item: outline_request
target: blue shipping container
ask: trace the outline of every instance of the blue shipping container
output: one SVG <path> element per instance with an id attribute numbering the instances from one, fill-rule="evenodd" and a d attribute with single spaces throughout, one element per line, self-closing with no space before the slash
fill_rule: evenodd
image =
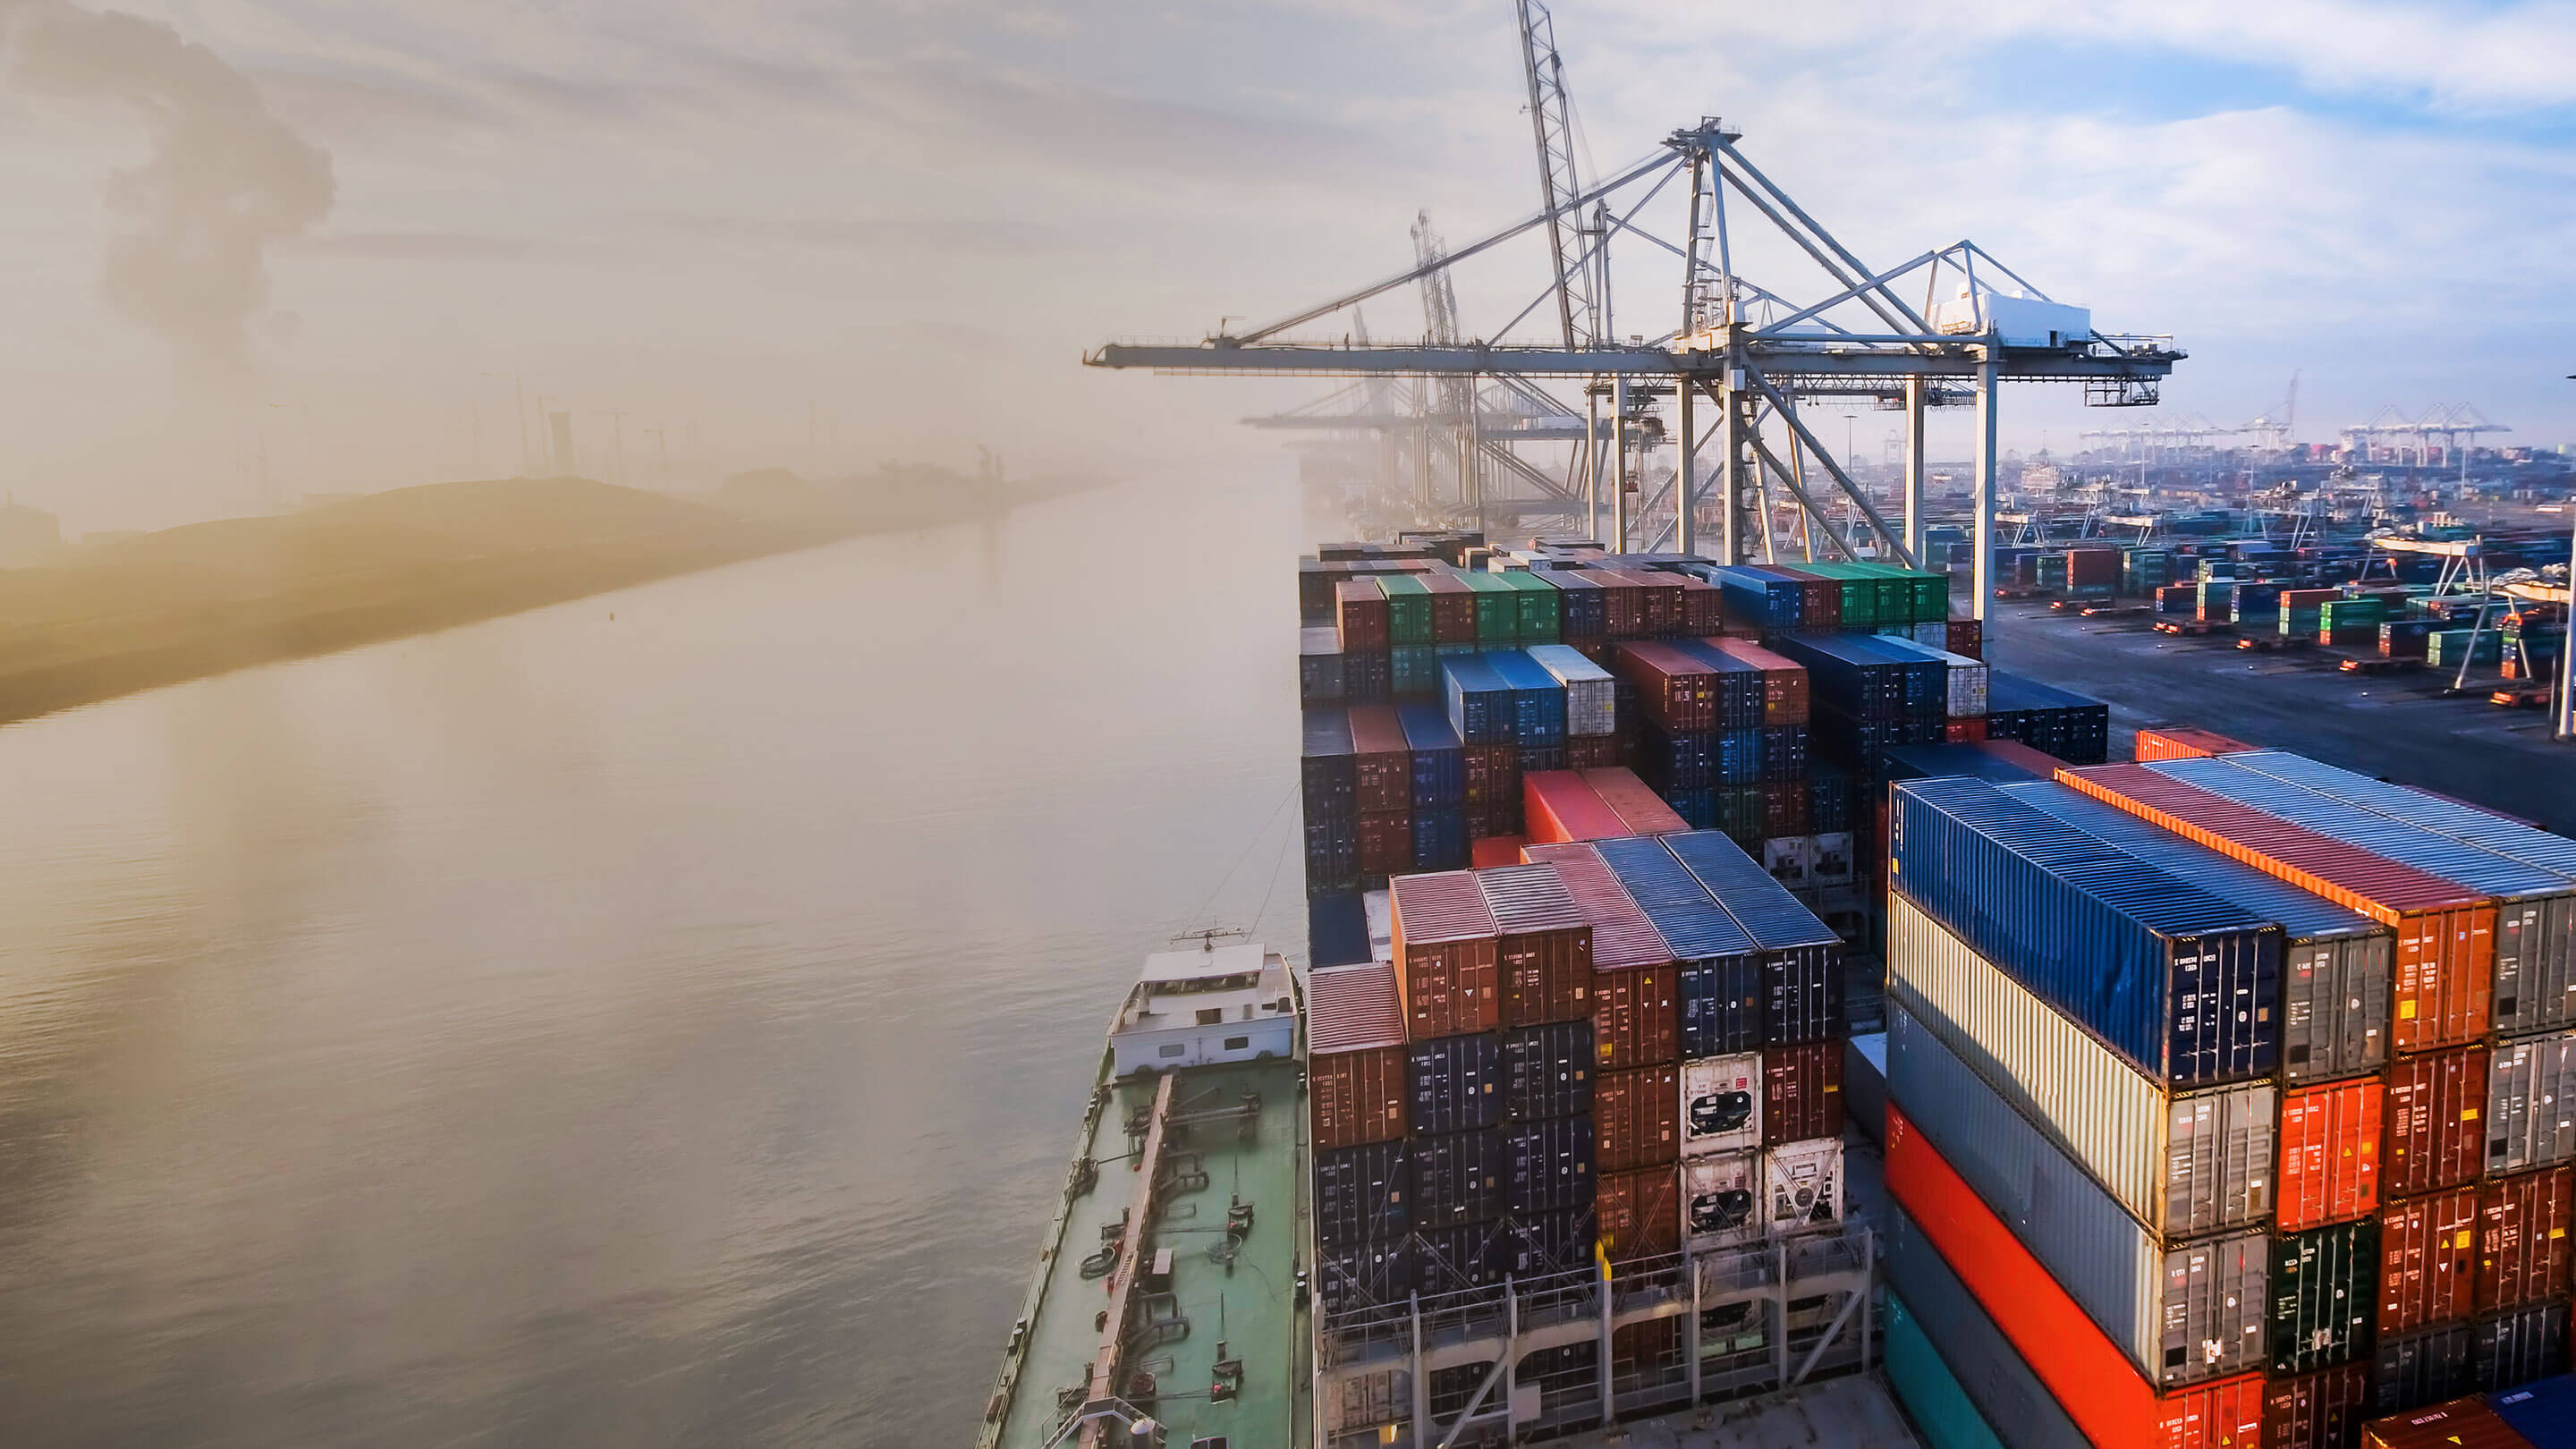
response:
<path id="1" fill-rule="evenodd" d="M 1765 1039 L 1765 978 L 1759 951 L 1753 938 L 1682 863 L 1655 838 L 1596 841 L 1595 850 L 1661 934 L 1676 959 L 1683 1056 L 1695 1058 L 1758 1050 Z"/>
<path id="2" fill-rule="evenodd" d="M 1479 656 L 1458 656 L 1441 659 L 1442 689 L 1451 727 L 1465 744 L 1506 744 L 1514 742 L 1515 691 Z"/>
<path id="3" fill-rule="evenodd" d="M 1524 652 L 1510 651 L 1479 656 L 1514 692 L 1514 738 L 1524 748 L 1561 747 L 1567 736 L 1567 706 L 1563 684 L 1555 675 Z"/>
<path id="4" fill-rule="evenodd" d="M 1371 947 L 1363 895 L 1353 889 L 1310 898 L 1308 910 L 1308 959 L 1312 970 L 1370 962 Z"/>

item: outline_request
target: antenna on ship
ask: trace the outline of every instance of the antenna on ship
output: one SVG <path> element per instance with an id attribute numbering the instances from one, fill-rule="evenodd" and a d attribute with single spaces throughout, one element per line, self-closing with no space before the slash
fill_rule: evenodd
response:
<path id="1" fill-rule="evenodd" d="M 1251 932 L 1247 929 L 1218 927 L 1180 933 L 1168 939 L 1175 945 L 1197 942 L 1203 953 L 1212 953 L 1220 940 L 1231 941 L 1249 940 Z"/>

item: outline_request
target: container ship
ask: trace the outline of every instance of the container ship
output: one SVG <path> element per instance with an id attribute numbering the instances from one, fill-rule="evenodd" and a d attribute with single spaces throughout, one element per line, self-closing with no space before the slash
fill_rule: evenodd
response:
<path id="1" fill-rule="evenodd" d="M 2101 702 L 1991 669 L 1943 574 L 1868 563 L 1761 566 L 1434 531 L 1321 549 L 1297 573 L 1307 931 L 1301 951 L 1211 935 L 1153 955 L 1116 1013 L 1063 1197 L 980 1428 L 979 1445 L 1436 1446 L 1533 1442 L 2281 1449 L 2576 1444 L 2569 1324 L 2576 1190 L 2576 845 L 2504 815 L 2188 725 L 2146 730 L 2118 762 Z"/>

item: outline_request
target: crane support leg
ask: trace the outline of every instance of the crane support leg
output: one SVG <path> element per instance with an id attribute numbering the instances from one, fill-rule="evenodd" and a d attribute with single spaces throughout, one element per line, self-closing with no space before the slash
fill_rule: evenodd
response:
<path id="1" fill-rule="evenodd" d="M 1976 424 L 1973 595 L 1971 616 L 1982 624 L 1987 621 L 1994 592 L 1995 524 L 1999 447 L 1997 413 L 1999 370 L 1991 352 L 1978 370 L 1976 388 Z"/>

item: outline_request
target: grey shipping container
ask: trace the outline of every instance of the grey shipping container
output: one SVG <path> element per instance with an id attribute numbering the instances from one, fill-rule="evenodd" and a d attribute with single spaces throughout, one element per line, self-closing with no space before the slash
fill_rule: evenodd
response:
<path id="1" fill-rule="evenodd" d="M 1887 1281 L 1914 1314 L 1975 1407 L 2007 1449 L 2090 1449 L 2088 1440 L 1917 1225 L 1891 1204 L 1887 1209 L 1883 1266 Z"/>
<path id="2" fill-rule="evenodd" d="M 2076 1161 L 2135 1218 L 2169 1239 L 2258 1224 L 2271 1215 L 2279 1088 L 2267 1081 L 2175 1094 L 2143 1074 L 1893 891 L 1887 903 L 1886 945 L 1891 998 Z"/>
<path id="3" fill-rule="evenodd" d="M 1499 1128 L 1417 1137 L 1412 1141 L 1416 1227 L 1422 1231 L 1497 1218 L 1506 1211 L 1508 1154 L 1503 1132 Z"/>
<path id="4" fill-rule="evenodd" d="M 1998 788 L 2126 852 L 2192 882 L 2195 887 L 2281 925 L 2284 935 L 2280 995 L 2282 1072 L 2293 1083 L 2370 1073 L 2383 1068 L 2388 1059 L 2394 931 L 2361 914 L 2052 780 L 2001 784 Z"/>
<path id="5" fill-rule="evenodd" d="M 2373 1335 L 2379 1255 L 2379 1229 L 2374 1221 L 2329 1226 L 2273 1239 L 2270 1264 L 2269 1363 L 2274 1375 L 2292 1375 L 2345 1363 L 2369 1349 Z"/>
<path id="6" fill-rule="evenodd" d="M 2177 1245 L 2146 1227 L 1896 1002 L 1889 1005 L 1889 1098 L 2152 1383 L 2179 1385 L 2260 1368 L 2265 1358 L 2269 1257 L 2265 1236 L 2250 1232 Z"/>
<path id="7" fill-rule="evenodd" d="M 1501 1042 L 1494 1032 L 1416 1041 L 1407 1048 L 1408 1118 L 1411 1133 L 1418 1136 L 1462 1131 L 1493 1126 L 1505 1119 Z"/>
<path id="8" fill-rule="evenodd" d="M 2499 1041 L 2490 1057 L 2485 1172 L 2491 1176 L 2558 1164 L 2576 1157 L 2576 1030 L 2537 1037 Z"/>
<path id="9" fill-rule="evenodd" d="M 2375 1410 L 2381 1414 L 2401 1413 L 2468 1393 L 2472 1375 L 2472 1329 L 2470 1324 L 2457 1323 L 2381 1340 L 2375 1351 Z"/>
<path id="10" fill-rule="evenodd" d="M 2566 1371 L 2570 1308 L 2566 1302 L 2531 1306 L 2483 1319 L 2473 1326 L 2471 1349 L 2471 1386 L 2484 1393 L 2511 1388 Z"/>

